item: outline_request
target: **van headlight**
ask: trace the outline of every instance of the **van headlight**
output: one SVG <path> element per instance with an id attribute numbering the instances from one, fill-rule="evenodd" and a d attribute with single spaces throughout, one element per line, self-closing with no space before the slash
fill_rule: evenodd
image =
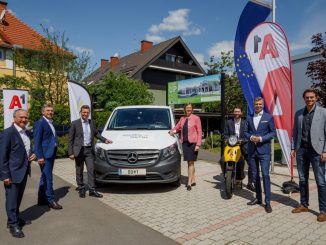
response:
<path id="1" fill-rule="evenodd" d="M 236 145 L 238 140 L 237 136 L 232 135 L 232 137 L 231 135 L 228 139 L 228 143 L 231 147 L 232 146 Z"/>
<path id="2" fill-rule="evenodd" d="M 103 160 L 106 160 L 105 155 L 105 150 L 100 147 L 97 145 L 95 145 L 95 153 L 97 156 L 98 157 Z"/>
<path id="3" fill-rule="evenodd" d="M 167 147 L 162 150 L 162 158 L 165 159 L 169 158 L 170 157 L 176 153 L 178 149 L 177 150 L 177 146 L 178 145 L 174 144 L 172 145 L 171 145 Z"/>

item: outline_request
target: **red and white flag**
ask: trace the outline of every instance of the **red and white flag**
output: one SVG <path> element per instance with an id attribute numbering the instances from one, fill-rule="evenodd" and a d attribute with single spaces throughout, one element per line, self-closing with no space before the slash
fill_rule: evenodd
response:
<path id="1" fill-rule="evenodd" d="M 246 40 L 245 49 L 253 69 L 268 110 L 273 116 L 276 128 L 277 136 L 280 142 L 282 150 L 290 171 L 291 177 L 293 176 L 293 160 L 290 156 L 291 148 L 292 131 L 293 121 L 293 90 L 292 77 L 291 60 L 288 42 L 285 33 L 277 23 L 265 22 L 256 26 L 251 32 Z"/>

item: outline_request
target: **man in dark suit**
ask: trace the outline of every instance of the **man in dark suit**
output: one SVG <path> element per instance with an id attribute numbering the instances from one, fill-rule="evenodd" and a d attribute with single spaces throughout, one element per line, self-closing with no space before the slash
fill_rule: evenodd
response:
<path id="1" fill-rule="evenodd" d="M 228 120 L 226 123 L 224 130 L 224 135 L 228 137 L 234 135 L 241 139 L 245 139 L 245 132 L 247 127 L 247 123 L 246 120 L 241 118 L 242 116 L 242 107 L 238 106 L 234 108 L 233 115 L 234 117 Z M 245 163 L 243 159 L 238 163 L 237 170 L 237 180 L 241 180 L 244 179 L 244 167 Z M 250 166 L 249 164 L 248 173 L 248 181 L 247 188 L 253 191 L 255 191 L 254 187 L 252 183 L 252 175 Z M 247 162 L 248 164 L 247 143 L 245 143 L 240 146 L 242 155 Z"/>
<path id="2" fill-rule="evenodd" d="M 69 132 L 68 153 L 71 160 L 75 160 L 76 174 L 76 179 L 78 187 L 79 195 L 81 198 L 85 198 L 86 191 L 85 186 L 83 181 L 84 161 L 87 169 L 88 178 L 89 190 L 89 195 L 95 197 L 101 198 L 103 195 L 97 192 L 95 188 L 94 171 L 94 136 L 107 144 L 112 143 L 112 141 L 105 138 L 101 136 L 96 127 L 96 124 L 94 120 L 89 119 L 90 111 L 90 107 L 87 105 L 83 105 L 80 110 L 81 118 L 73 121 Z"/>
<path id="3" fill-rule="evenodd" d="M 38 197 L 38 206 L 47 205 L 53 209 L 62 209 L 62 206 L 55 201 L 54 193 L 53 188 L 53 175 L 52 173 L 58 145 L 58 141 L 52 118 L 53 118 L 54 110 L 52 105 L 47 104 L 42 107 L 42 112 L 43 116 L 35 123 L 33 128 L 35 153 L 38 160 L 41 170 L 41 175 L 39 184 Z"/>
<path id="4" fill-rule="evenodd" d="M 260 97 L 256 97 L 254 101 L 254 106 L 255 112 L 253 116 L 249 116 L 247 120 L 248 125 L 247 130 L 245 134 L 248 141 L 248 158 L 252 171 L 253 181 L 255 186 L 256 192 L 256 198 L 247 204 L 250 205 L 262 204 L 262 193 L 260 177 L 259 172 L 259 164 L 262 172 L 263 183 L 265 196 L 265 211 L 270 214 L 272 210 L 270 203 L 271 193 L 271 188 L 269 172 L 271 157 L 271 140 L 276 136 L 276 132 L 274 123 L 273 118 L 270 114 L 263 112 L 264 104 L 264 99 Z"/>
<path id="5" fill-rule="evenodd" d="M 19 109 L 14 112 L 13 116 L 14 122 L 12 126 L 4 130 L 0 137 L 0 173 L 1 179 L 4 183 L 6 198 L 6 210 L 8 218 L 7 225 L 13 237 L 20 238 L 25 237 L 21 227 L 32 222 L 23 220 L 19 216 L 19 209 L 24 192 L 27 180 L 27 176 L 30 171 L 30 162 L 36 159 L 35 154 L 32 154 L 31 147 L 30 133 L 25 129 L 28 122 L 28 112 L 22 109 Z"/>

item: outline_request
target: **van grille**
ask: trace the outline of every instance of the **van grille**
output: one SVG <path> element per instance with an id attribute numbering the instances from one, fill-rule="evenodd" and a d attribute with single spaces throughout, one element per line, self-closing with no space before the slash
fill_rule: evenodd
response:
<path id="1" fill-rule="evenodd" d="M 157 162 L 160 152 L 159 150 L 110 150 L 106 152 L 109 163 L 116 166 L 131 167 L 147 166 L 152 165 Z"/>

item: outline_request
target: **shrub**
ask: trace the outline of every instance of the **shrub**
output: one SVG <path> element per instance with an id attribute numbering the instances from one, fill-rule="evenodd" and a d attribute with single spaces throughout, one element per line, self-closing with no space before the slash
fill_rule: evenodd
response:
<path id="1" fill-rule="evenodd" d="M 60 158 L 67 158 L 68 156 L 68 135 L 63 135 L 65 136 L 58 137 L 58 141 L 59 141 L 58 143 L 57 156 L 55 157 Z"/>
<path id="2" fill-rule="evenodd" d="M 213 134 L 213 137 L 210 136 L 206 137 L 205 141 L 202 147 L 204 148 L 202 149 L 211 149 L 212 147 L 212 142 L 213 144 L 213 148 L 216 148 L 221 146 L 221 135 L 217 134 Z"/>

